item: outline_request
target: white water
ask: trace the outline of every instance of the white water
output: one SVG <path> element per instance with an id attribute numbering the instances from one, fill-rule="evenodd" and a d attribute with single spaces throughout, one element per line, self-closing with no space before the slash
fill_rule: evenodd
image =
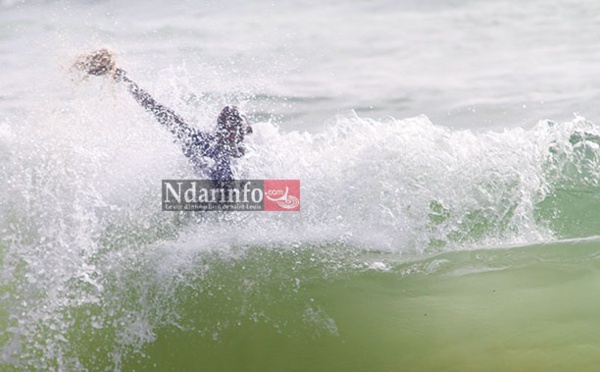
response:
<path id="1" fill-rule="evenodd" d="M 536 214 L 536 205 L 553 193 L 557 179 L 577 183 L 577 175 L 588 174 L 592 185 L 597 184 L 595 142 L 569 143 L 574 131 L 598 135 L 598 127 L 580 118 L 573 119 L 574 110 L 594 121 L 598 113 L 595 80 L 599 74 L 596 49 L 597 3 L 581 1 L 527 2 L 376 2 L 367 4 L 224 2 L 194 5 L 184 2 L 166 7 L 159 2 L 3 2 L 0 9 L 0 110 L 0 181 L 0 241 L 2 297 L 13 341 L 5 342 L 0 361 L 15 361 L 16 355 L 40 368 L 68 360 L 60 355 L 69 347 L 64 335 L 71 329 L 70 313 L 85 305 L 117 306 L 137 273 L 164 291 L 159 305 L 141 296 L 141 305 L 116 309 L 124 314 L 103 313 L 90 321 L 100 328 L 116 328 L 118 343 L 138 346 L 140 341 L 153 341 L 156 324 L 175 322 L 170 296 L 193 274 L 210 268 L 198 267 L 196 259 L 209 252 L 233 258 L 252 246 L 280 248 L 339 245 L 349 254 L 387 251 L 400 259 L 443 251 L 552 241 L 557 236 Z M 209 131 L 222 104 L 239 103 L 253 119 L 256 133 L 249 137 L 250 152 L 235 168 L 240 178 L 299 178 L 302 183 L 302 213 L 279 214 L 179 215 L 160 211 L 160 179 L 194 176 L 169 135 L 118 86 L 102 79 L 79 81 L 68 69 L 77 54 L 106 44 L 118 52 L 119 62 L 136 81 L 195 125 Z M 549 148 L 564 156 L 553 159 Z M 560 124 L 537 121 L 547 118 Z"/>

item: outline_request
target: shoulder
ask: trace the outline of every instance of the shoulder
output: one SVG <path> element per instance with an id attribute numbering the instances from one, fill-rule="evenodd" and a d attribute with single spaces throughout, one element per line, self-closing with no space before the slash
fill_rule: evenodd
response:
<path id="1" fill-rule="evenodd" d="M 204 132 L 194 128 L 192 128 L 189 137 L 189 142 L 188 146 L 192 147 L 196 151 L 200 152 L 204 156 L 210 156 L 211 149 L 214 145 L 216 143 L 214 135 Z"/>
<path id="2" fill-rule="evenodd" d="M 211 134 L 204 132 L 194 128 L 194 129 L 191 130 L 190 137 L 194 145 L 203 147 L 206 146 L 211 146 L 214 142 L 215 144 L 215 137 Z"/>

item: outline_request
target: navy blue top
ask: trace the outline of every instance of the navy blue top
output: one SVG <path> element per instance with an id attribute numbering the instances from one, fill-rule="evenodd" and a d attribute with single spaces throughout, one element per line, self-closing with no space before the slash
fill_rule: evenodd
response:
<path id="1" fill-rule="evenodd" d="M 175 135 L 181 145 L 184 155 L 189 158 L 196 169 L 200 172 L 205 172 L 208 167 L 208 176 L 213 180 L 233 180 L 233 175 L 230 165 L 231 154 L 219 143 L 214 135 L 206 133 L 191 127 L 178 115 L 170 109 L 158 103 L 147 92 L 142 89 L 134 82 L 125 76 L 125 72 L 121 70 L 118 73 L 118 78 L 128 84 L 128 89 L 137 102 L 148 111 L 152 113 L 160 123 L 164 125 L 169 131 Z M 207 163 L 206 158 L 210 158 L 215 163 L 210 166 Z"/>

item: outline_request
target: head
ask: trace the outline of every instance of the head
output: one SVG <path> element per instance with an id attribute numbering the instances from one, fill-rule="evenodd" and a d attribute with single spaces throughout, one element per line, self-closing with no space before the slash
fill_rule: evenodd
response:
<path id="1" fill-rule="evenodd" d="M 252 128 L 248 125 L 247 118 L 241 114 L 236 106 L 225 106 L 219 115 L 217 122 L 217 139 L 222 146 L 233 156 L 238 157 L 244 155 L 245 148 L 243 144 L 244 138 L 246 134 L 252 133 Z"/>

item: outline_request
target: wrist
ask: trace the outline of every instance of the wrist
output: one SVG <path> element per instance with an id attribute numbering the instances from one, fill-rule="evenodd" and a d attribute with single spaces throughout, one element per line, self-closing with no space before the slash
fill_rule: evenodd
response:
<path id="1" fill-rule="evenodd" d="M 126 73 L 123 69 L 117 68 L 113 74 L 113 77 L 116 82 L 128 81 L 129 80 L 126 75 Z"/>

